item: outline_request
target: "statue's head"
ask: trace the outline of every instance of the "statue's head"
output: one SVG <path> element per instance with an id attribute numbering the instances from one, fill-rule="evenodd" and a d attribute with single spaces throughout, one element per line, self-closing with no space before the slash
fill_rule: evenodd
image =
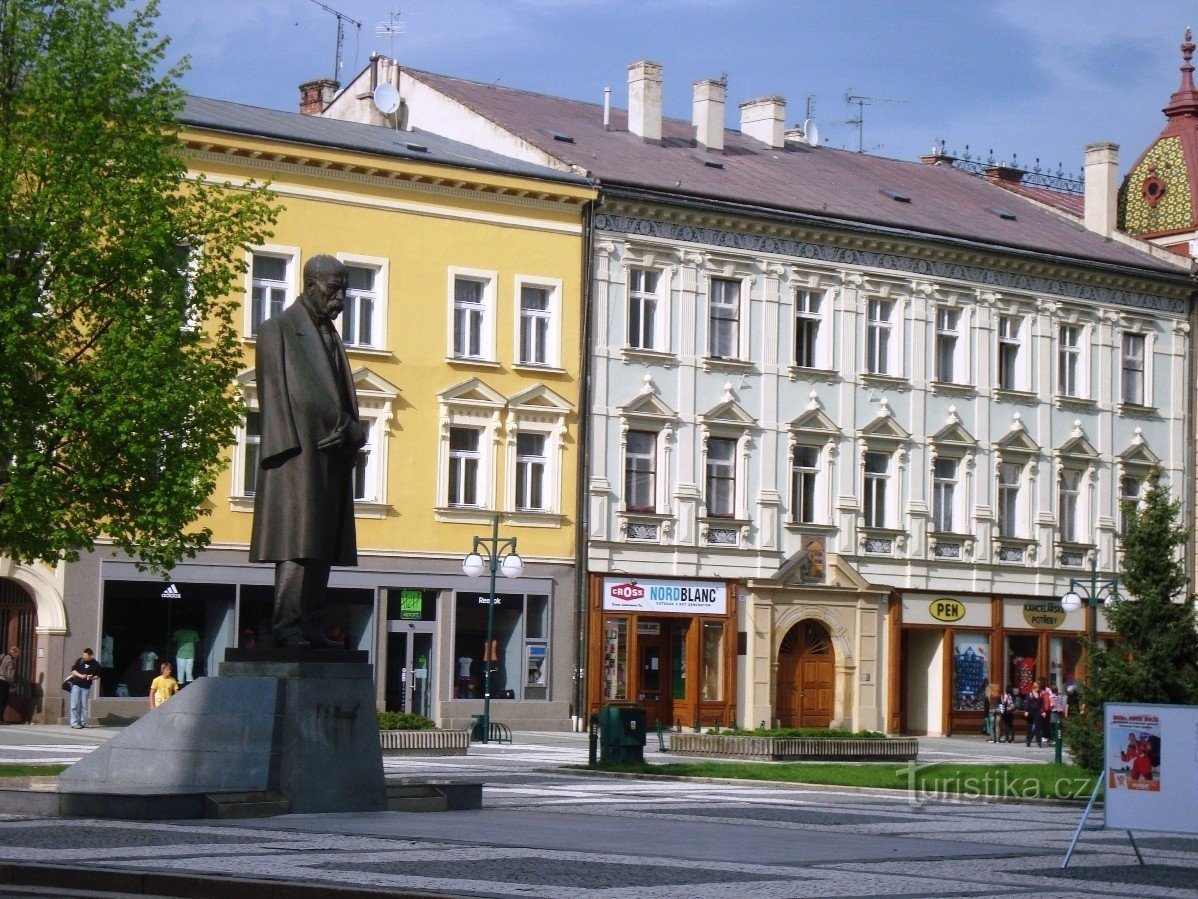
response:
<path id="1" fill-rule="evenodd" d="M 304 267 L 304 291 L 317 315 L 334 318 L 342 312 L 348 278 L 347 270 L 344 264 L 334 257 L 326 254 L 320 254 L 309 259 Z"/>

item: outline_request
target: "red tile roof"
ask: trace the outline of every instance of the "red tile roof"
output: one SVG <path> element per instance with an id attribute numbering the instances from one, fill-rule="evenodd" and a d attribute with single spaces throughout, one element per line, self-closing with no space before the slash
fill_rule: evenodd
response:
<path id="1" fill-rule="evenodd" d="M 603 106 L 405 68 L 405 72 L 563 162 L 586 169 L 601 186 L 640 189 L 697 200 L 706 199 L 761 208 L 766 211 L 809 214 L 822 218 L 899 229 L 934 238 L 939 236 L 1102 263 L 1177 273 L 1177 269 L 1139 250 L 1102 237 L 997 185 L 946 165 L 927 165 L 821 147 L 791 144 L 777 150 L 738 132 L 726 130 L 724 151 L 711 152 L 696 144 L 692 123 L 664 118 L 661 143 L 647 142 L 627 131 L 627 112 L 613 108 L 610 127 L 603 128 Z"/>

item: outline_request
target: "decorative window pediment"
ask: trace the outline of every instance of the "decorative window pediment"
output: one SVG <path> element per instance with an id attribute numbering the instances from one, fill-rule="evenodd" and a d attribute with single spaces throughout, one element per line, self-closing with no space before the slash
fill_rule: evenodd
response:
<path id="1" fill-rule="evenodd" d="M 723 425 L 744 428 L 756 426 L 756 420 L 742 407 L 733 399 L 729 397 L 702 415 L 701 420 L 709 426 Z"/>
<path id="2" fill-rule="evenodd" d="M 791 432 L 798 436 L 810 436 L 819 437 L 824 439 L 841 435 L 841 430 L 821 408 L 807 410 L 794 419 L 789 426 Z"/>
<path id="3" fill-rule="evenodd" d="M 633 400 L 620 408 L 621 415 L 628 418 L 647 419 L 657 421 L 672 421 L 677 419 L 677 413 L 653 393 L 642 393 Z"/>
<path id="4" fill-rule="evenodd" d="M 1082 433 L 1076 432 L 1065 444 L 1057 450 L 1058 457 L 1064 462 L 1075 462 L 1085 464 L 1090 464 L 1098 459 L 1099 453 Z"/>
<path id="5" fill-rule="evenodd" d="M 1158 471 L 1161 467 L 1161 460 L 1148 446 L 1137 428 L 1137 433 L 1130 445 L 1123 451 L 1117 457 L 1124 468 L 1137 468 Z"/>
<path id="6" fill-rule="evenodd" d="M 438 400 L 441 404 L 465 407 L 472 406 L 489 409 L 498 409 L 503 407 L 506 401 L 503 396 L 488 386 L 480 378 L 472 378 L 438 393 Z"/>
<path id="7" fill-rule="evenodd" d="M 883 441 L 896 442 L 904 442 L 910 440 L 911 434 L 895 421 L 891 413 L 888 402 L 883 398 L 878 415 L 861 429 L 860 436 L 870 442 L 879 442 Z"/>
<path id="8" fill-rule="evenodd" d="M 509 402 L 509 407 L 518 410 L 522 413 L 548 413 L 556 416 L 568 413 L 571 409 L 570 403 L 545 385 L 538 385 L 513 396 Z"/>
<path id="9" fill-rule="evenodd" d="M 1002 458 L 1014 457 L 1025 457 L 1039 454 L 1040 446 L 1025 432 L 1020 413 L 1015 413 L 1012 426 L 1008 433 L 995 443 L 995 449 Z"/>
<path id="10" fill-rule="evenodd" d="M 960 421 L 951 421 L 943 427 L 931 437 L 931 442 L 938 448 L 954 449 L 963 451 L 977 449 L 977 440 L 958 422 Z"/>
<path id="11" fill-rule="evenodd" d="M 377 374 L 367 367 L 360 367 L 353 370 L 354 387 L 360 401 L 364 398 L 369 398 L 386 401 L 394 400 L 401 392 L 399 388 Z"/>

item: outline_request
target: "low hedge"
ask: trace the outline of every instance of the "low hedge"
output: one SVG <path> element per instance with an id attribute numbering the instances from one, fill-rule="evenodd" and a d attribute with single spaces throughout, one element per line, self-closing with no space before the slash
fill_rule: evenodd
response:
<path id="1" fill-rule="evenodd" d="M 744 736 L 783 739 L 862 739 L 881 740 L 886 739 L 884 734 L 872 731 L 853 731 L 823 728 L 789 728 L 769 729 L 760 728 L 752 730 L 738 729 L 729 729 L 709 732 L 713 735 Z"/>
<path id="2" fill-rule="evenodd" d="M 435 722 L 423 716 L 404 712 L 378 712 L 378 726 L 381 731 L 394 730 L 426 730 L 435 728 Z"/>

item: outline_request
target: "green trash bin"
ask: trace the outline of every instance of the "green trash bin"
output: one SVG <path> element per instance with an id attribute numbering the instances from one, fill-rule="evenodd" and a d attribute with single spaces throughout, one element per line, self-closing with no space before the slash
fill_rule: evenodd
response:
<path id="1" fill-rule="evenodd" d="M 609 705 L 602 708 L 599 715 L 600 762 L 619 763 L 643 763 L 646 740 L 646 712 L 643 708 Z"/>

